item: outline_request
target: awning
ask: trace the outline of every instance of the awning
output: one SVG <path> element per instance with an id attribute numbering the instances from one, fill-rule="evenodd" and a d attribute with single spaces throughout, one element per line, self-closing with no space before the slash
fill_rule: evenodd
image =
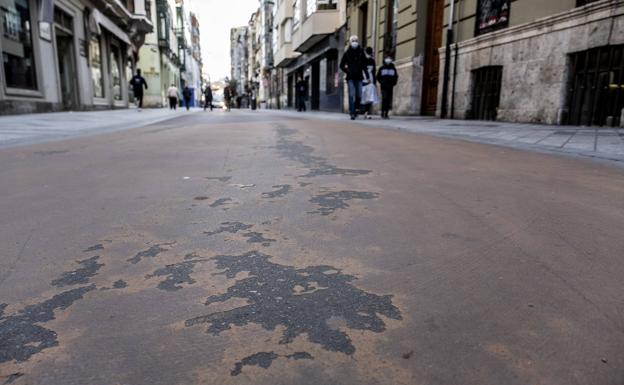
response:
<path id="1" fill-rule="evenodd" d="M 100 26 L 104 27 L 107 30 L 119 39 L 132 47 L 131 41 L 126 33 L 108 18 L 96 9 L 92 9 L 89 23 L 89 27 L 92 33 L 99 35 L 101 34 Z"/>

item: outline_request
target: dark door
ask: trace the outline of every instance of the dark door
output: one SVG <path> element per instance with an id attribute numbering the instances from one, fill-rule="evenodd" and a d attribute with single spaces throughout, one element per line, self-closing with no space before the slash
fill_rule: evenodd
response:
<path id="1" fill-rule="evenodd" d="M 425 54 L 423 80 L 422 107 L 422 115 L 435 115 L 437 104 L 437 94 L 439 78 L 439 55 L 438 50 L 442 44 L 443 17 L 444 9 L 444 0 L 428 0 L 427 14 L 427 34 L 425 48 Z"/>
<path id="2" fill-rule="evenodd" d="M 473 71 L 472 118 L 482 120 L 496 120 L 498 107 L 499 107 L 501 85 L 502 73 L 502 66 L 486 66 Z"/>
<path id="3" fill-rule="evenodd" d="M 62 102 L 63 108 L 66 110 L 73 110 L 77 108 L 77 99 L 78 93 L 76 85 L 76 77 L 74 55 L 73 37 L 58 29 L 56 31 L 56 43 L 60 85 Z"/>
<path id="4" fill-rule="evenodd" d="M 573 125 L 600 126 L 620 126 L 621 112 L 624 107 L 624 44 L 600 47 L 570 55 L 571 74 L 569 78 L 567 107 L 568 111 L 567 117 L 564 122 Z"/>
<path id="5" fill-rule="evenodd" d="M 287 97 L 287 106 L 290 108 L 294 107 L 293 106 L 293 100 L 294 80 L 294 75 L 292 74 L 288 76 L 288 80 Z"/>
<path id="6" fill-rule="evenodd" d="M 320 102 L 319 97 L 320 99 L 320 62 L 316 61 L 316 62 L 312 63 L 311 72 L 311 104 L 310 106 L 311 110 L 318 110 Z"/>
<path id="7" fill-rule="evenodd" d="M 367 32 L 368 10 L 368 2 L 366 2 L 359 7 L 359 22 L 358 33 L 362 46 L 366 47 L 368 45 L 367 40 Z"/>

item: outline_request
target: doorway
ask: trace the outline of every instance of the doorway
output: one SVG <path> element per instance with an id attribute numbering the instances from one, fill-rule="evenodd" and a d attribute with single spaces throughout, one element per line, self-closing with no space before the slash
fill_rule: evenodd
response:
<path id="1" fill-rule="evenodd" d="M 319 110 L 320 104 L 320 61 L 315 61 L 311 66 L 311 101 L 310 110 Z"/>
<path id="2" fill-rule="evenodd" d="M 361 43 L 363 47 L 368 47 L 367 35 L 368 13 L 368 2 L 366 2 L 359 7 L 358 22 L 358 33 Z"/>
<path id="3" fill-rule="evenodd" d="M 422 115 L 435 115 L 437 106 L 438 87 L 439 79 L 439 61 L 440 59 L 438 51 L 442 44 L 443 17 L 444 11 L 444 0 L 429 0 L 427 7 L 427 27 L 424 64 L 422 102 L 421 111 Z"/>
<path id="4" fill-rule="evenodd" d="M 73 19 L 69 14 L 55 7 L 54 17 L 55 25 L 55 37 L 58 68 L 58 76 L 60 88 L 62 108 L 65 110 L 76 110 L 78 107 L 78 90 L 76 80 L 77 79 L 74 49 L 73 24 Z"/>
<path id="5" fill-rule="evenodd" d="M 500 99 L 502 72 L 502 66 L 486 66 L 473 71 L 473 80 L 472 109 L 471 118 L 481 120 L 496 120 Z"/>

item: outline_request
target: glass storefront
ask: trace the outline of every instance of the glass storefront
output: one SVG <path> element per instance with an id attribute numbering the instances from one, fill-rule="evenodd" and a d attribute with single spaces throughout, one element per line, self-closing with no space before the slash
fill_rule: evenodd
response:
<path id="1" fill-rule="evenodd" d="M 32 90 L 37 90 L 37 83 L 35 62 L 33 44 L 33 35 L 31 20 L 31 11 L 28 0 L 4 0 L 0 9 L 0 14 L 2 18 L 2 51 L 4 72 L 7 86 L 13 88 Z"/>
<path id="2" fill-rule="evenodd" d="M 104 98 L 104 88 L 102 56 L 102 52 L 100 40 L 99 36 L 92 36 L 90 40 L 89 49 L 89 60 L 91 68 L 91 73 L 93 88 L 93 97 Z"/>
<path id="3" fill-rule="evenodd" d="M 119 46 L 115 45 L 111 45 L 110 60 L 110 66 L 111 82 L 113 93 L 113 99 L 117 101 L 122 100 L 121 75 L 122 77 L 121 68 L 122 70 L 121 61 L 121 57 L 120 50 Z"/>

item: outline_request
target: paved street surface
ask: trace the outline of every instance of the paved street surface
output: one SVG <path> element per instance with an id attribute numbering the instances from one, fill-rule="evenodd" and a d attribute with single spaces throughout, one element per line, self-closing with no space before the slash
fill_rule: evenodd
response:
<path id="1" fill-rule="evenodd" d="M 624 236 L 624 171 L 617 163 L 543 153 L 539 143 L 528 150 L 413 133 L 381 121 L 351 123 L 345 116 L 240 111 L 226 112 L 188 114 L 131 129 L 65 139 L 51 137 L 6 143 L 0 155 L 0 384 L 92 385 L 147 384 L 356 384 L 473 385 L 579 384 L 622 385 L 624 381 Z M 465 140 L 476 129 L 488 137 L 490 126 L 466 126 L 467 122 L 450 122 Z M 419 126 L 442 131 L 443 121 Z M 417 131 L 412 120 L 400 127 Z"/>

